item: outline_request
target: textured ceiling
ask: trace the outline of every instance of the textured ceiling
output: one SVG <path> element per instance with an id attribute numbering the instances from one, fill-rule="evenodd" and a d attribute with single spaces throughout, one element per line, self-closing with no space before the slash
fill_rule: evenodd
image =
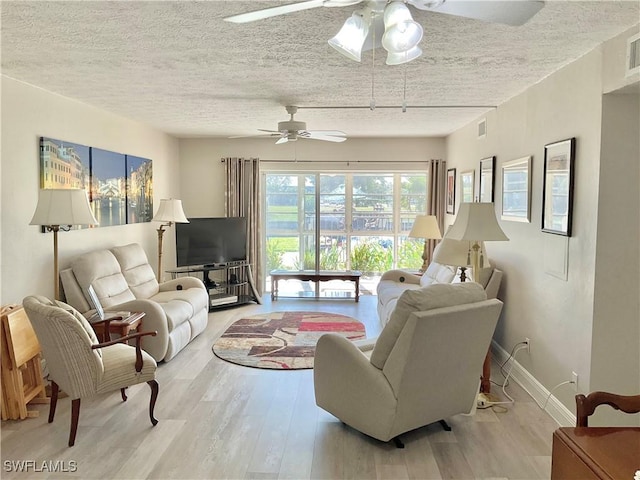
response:
<path id="1" fill-rule="evenodd" d="M 377 109 L 300 109 L 295 119 L 307 122 L 308 129 L 339 129 L 351 136 L 443 136 L 478 118 L 488 110 L 469 106 L 498 105 L 640 21 L 640 0 L 626 1 L 551 1 L 524 26 L 512 27 L 412 9 L 414 19 L 424 26 L 423 57 L 404 66 L 386 66 L 384 50 L 376 50 L 374 70 L 372 52 L 364 53 L 361 65 L 339 54 L 326 44 L 356 7 L 318 8 L 245 24 L 232 24 L 221 20 L 226 16 L 290 2 L 258 1 L 121 1 L 1 1 L 2 74 L 141 122 L 177 136 L 222 136 L 255 134 L 258 128 L 276 129 L 278 121 L 288 120 L 284 106 L 368 106 L 373 94 Z M 431 109 L 411 108 L 415 106 L 454 105 L 466 108 Z M 405 90 L 405 72 L 407 113 L 400 110 Z"/>

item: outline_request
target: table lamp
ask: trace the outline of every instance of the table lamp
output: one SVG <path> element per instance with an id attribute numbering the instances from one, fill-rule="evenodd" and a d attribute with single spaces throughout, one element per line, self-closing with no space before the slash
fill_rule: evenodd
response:
<path id="1" fill-rule="evenodd" d="M 456 240 L 462 240 L 470 242 L 470 258 L 473 269 L 473 279 L 479 279 L 479 270 L 483 266 L 484 258 L 482 254 L 481 246 L 483 241 L 508 241 L 508 238 L 499 226 L 495 213 L 495 208 L 493 203 L 462 203 L 454 223 L 448 231 L 446 237 Z"/>
<path id="2" fill-rule="evenodd" d="M 417 215 L 412 228 L 408 236 L 412 238 L 424 238 L 424 247 L 422 256 L 423 262 L 420 272 L 425 272 L 428 266 L 429 255 L 428 250 L 428 239 L 441 239 L 442 237 L 436 217 L 432 215 Z"/>
<path id="3" fill-rule="evenodd" d="M 54 253 L 54 292 L 56 300 L 60 300 L 58 273 L 58 231 L 69 231 L 72 225 L 99 225 L 91 210 L 86 191 L 82 189 L 40 189 L 38 202 L 30 225 L 41 225 L 48 231 L 53 231 Z"/>
<path id="4" fill-rule="evenodd" d="M 467 267 L 471 265 L 470 252 L 470 246 L 469 242 L 451 239 L 445 234 L 435 251 L 433 261 L 443 265 L 448 265 L 460 268 L 460 281 L 465 282 L 467 277 L 466 272 Z"/>
<path id="5" fill-rule="evenodd" d="M 177 199 L 161 199 L 159 209 L 151 221 L 163 222 L 157 230 L 158 234 L 158 260 L 157 279 L 159 283 L 161 281 L 162 263 L 162 258 L 164 227 L 170 227 L 175 223 L 189 223 L 189 222 L 184 213 L 182 206 L 182 201 Z"/>

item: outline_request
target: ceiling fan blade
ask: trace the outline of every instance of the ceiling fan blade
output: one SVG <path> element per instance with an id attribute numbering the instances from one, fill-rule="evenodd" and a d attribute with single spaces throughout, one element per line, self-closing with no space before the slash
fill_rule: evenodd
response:
<path id="1" fill-rule="evenodd" d="M 275 134 L 281 135 L 282 133 L 282 132 L 274 130 L 261 129 L 257 129 L 260 131 Z"/>
<path id="2" fill-rule="evenodd" d="M 302 2 L 274 7 L 236 15 L 224 18 L 225 21 L 235 23 L 245 23 L 268 18 L 289 13 L 315 8 L 322 6 L 326 2 L 323 0 L 308 0 Z"/>
<path id="3" fill-rule="evenodd" d="M 348 139 L 344 136 L 339 136 L 327 135 L 322 133 L 318 131 L 307 131 L 303 134 L 302 132 L 298 133 L 300 138 L 309 139 L 319 140 L 333 142 L 337 143 L 346 141 Z"/>
<path id="4" fill-rule="evenodd" d="M 411 4 L 420 9 L 480 20 L 493 23 L 499 23 L 514 26 L 519 26 L 524 24 L 538 12 L 544 5 L 544 1 L 532 0 L 450 0 L 446 1 L 440 5 L 432 8 L 427 5 L 432 2 L 417 0 L 410 0 Z"/>
<path id="5" fill-rule="evenodd" d="M 276 145 L 281 144 L 287 143 L 288 142 L 288 138 L 287 136 L 283 136 L 275 143 Z"/>
<path id="6" fill-rule="evenodd" d="M 226 137 L 230 139 L 245 138 L 253 138 L 266 137 L 270 137 L 279 136 L 280 135 L 279 131 L 278 134 L 266 134 L 246 135 L 232 136 Z"/>
<path id="7" fill-rule="evenodd" d="M 346 133 L 341 131 L 335 130 L 307 130 L 306 132 L 312 135 L 318 134 L 319 135 L 339 136 L 346 137 Z"/>

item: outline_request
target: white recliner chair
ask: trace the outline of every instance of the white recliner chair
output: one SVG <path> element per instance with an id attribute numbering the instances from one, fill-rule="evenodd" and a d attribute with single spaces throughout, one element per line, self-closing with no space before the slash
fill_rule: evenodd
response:
<path id="1" fill-rule="evenodd" d="M 447 428 L 445 419 L 458 413 L 469 413 L 475 404 L 483 362 L 502 308 L 502 301 L 495 299 L 486 300 L 486 293 L 480 284 L 470 282 L 457 284 L 437 284 L 415 290 L 408 290 L 402 294 L 390 320 L 375 343 L 370 358 L 352 342 L 335 334 L 324 334 L 317 343 L 314 368 L 314 384 L 317 405 L 334 415 L 344 423 L 380 441 L 396 440 L 397 446 L 403 446 L 397 437 L 403 433 L 439 421 Z"/>

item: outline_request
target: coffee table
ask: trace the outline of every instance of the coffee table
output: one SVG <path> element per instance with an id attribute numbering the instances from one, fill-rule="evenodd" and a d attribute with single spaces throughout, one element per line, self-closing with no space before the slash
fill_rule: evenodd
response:
<path id="1" fill-rule="evenodd" d="M 277 301 L 278 297 L 278 282 L 281 280 L 294 279 L 302 281 L 310 281 L 319 282 L 333 280 L 353 281 L 355 284 L 355 302 L 359 302 L 359 281 L 362 274 L 360 271 L 353 270 L 345 271 L 324 271 L 302 270 L 295 271 L 293 270 L 272 270 L 270 274 L 272 282 L 272 291 L 271 295 L 272 301 Z"/>

